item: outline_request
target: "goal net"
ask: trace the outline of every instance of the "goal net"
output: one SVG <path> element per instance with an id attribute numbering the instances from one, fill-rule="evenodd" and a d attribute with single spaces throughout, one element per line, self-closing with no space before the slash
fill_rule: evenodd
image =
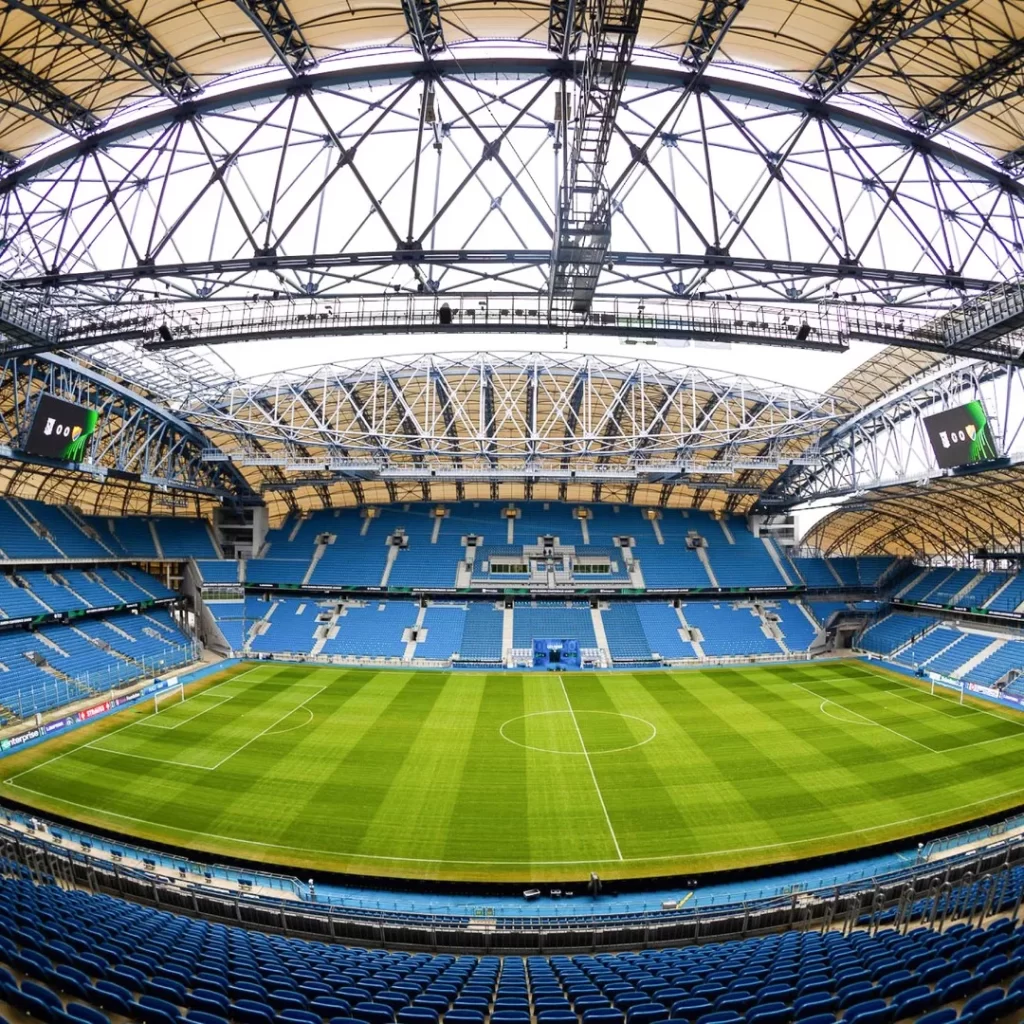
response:
<path id="1" fill-rule="evenodd" d="M 153 714 L 157 714 L 173 706 L 184 702 L 185 698 L 183 686 L 179 686 L 154 694 Z"/>

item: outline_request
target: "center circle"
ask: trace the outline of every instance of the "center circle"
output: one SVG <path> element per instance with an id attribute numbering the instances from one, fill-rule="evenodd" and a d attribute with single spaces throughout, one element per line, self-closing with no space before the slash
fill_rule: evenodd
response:
<path id="1" fill-rule="evenodd" d="M 641 747 L 656 738 L 657 727 L 647 720 L 636 716 L 617 712 L 553 710 L 527 714 L 507 720 L 499 727 L 499 735 L 508 742 L 525 749 L 539 752 L 579 756 L 620 752 Z M 580 721 L 586 721 L 589 716 L 600 716 L 640 723 L 645 727 L 646 735 L 631 742 L 624 742 L 624 729 L 598 731 L 588 739 L 580 727 Z M 529 738 L 530 720 L 545 719 L 544 728 L 531 730 L 536 734 Z M 632 735 L 627 723 L 623 723 L 626 730 Z M 556 716 L 564 716 L 564 722 Z"/>

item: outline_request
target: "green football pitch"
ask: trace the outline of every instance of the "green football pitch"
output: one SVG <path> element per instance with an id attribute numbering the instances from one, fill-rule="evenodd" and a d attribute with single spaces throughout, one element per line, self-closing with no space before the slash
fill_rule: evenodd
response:
<path id="1" fill-rule="evenodd" d="M 266 664 L 247 666 L 155 711 L 150 702 L 0 762 L 3 791 L 18 802 L 132 835 L 232 857 L 306 868 L 425 879 L 534 881 L 584 879 L 592 869 L 606 878 L 680 874 L 763 864 L 840 851 L 947 827 L 1024 803 L 1024 716 L 937 693 L 857 661 L 686 671 L 538 674 L 404 671 Z"/>

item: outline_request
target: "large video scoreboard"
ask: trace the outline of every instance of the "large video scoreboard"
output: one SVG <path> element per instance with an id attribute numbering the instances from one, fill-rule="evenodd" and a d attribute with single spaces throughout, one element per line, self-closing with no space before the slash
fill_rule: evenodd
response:
<path id="1" fill-rule="evenodd" d="M 924 423 L 939 469 L 953 469 L 997 459 L 998 455 L 995 442 L 984 406 L 980 401 L 972 401 L 963 405 L 925 418 Z"/>
<path id="2" fill-rule="evenodd" d="M 98 422 L 98 413 L 94 410 L 60 399 L 46 393 L 40 398 L 24 449 L 29 454 L 66 462 L 80 462 L 84 457 L 88 440 L 95 432 Z"/>

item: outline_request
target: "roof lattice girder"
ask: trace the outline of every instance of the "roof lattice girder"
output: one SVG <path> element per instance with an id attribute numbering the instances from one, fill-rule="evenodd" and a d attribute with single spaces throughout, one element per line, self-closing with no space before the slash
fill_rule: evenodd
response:
<path id="1" fill-rule="evenodd" d="M 280 466 L 308 478 L 312 470 L 339 477 L 409 479 L 542 479 L 684 480 L 710 471 L 723 487 L 741 469 L 756 468 L 770 475 L 842 419 L 843 407 L 834 399 L 733 376 L 642 361 L 575 356 L 461 354 L 448 356 L 421 356 L 328 367 L 231 386 L 218 400 L 189 411 L 189 418 L 217 447 L 211 459 L 231 458 L 241 467 Z M 293 454 L 299 444 L 309 455 L 300 459 Z M 259 441 L 263 452 L 253 451 L 252 440 Z"/>
<path id="2" fill-rule="evenodd" d="M 823 438 L 818 460 L 812 464 L 788 467 L 766 491 L 761 502 L 767 510 L 821 500 L 856 499 L 897 486 L 910 486 L 927 489 L 949 475 L 938 469 L 923 421 L 930 415 L 975 400 L 982 400 L 996 433 L 996 448 L 1010 464 L 1024 463 L 1024 370 L 1020 367 L 979 362 L 947 362 L 848 417 Z"/>
<path id="3" fill-rule="evenodd" d="M 5 54 L 0 53 L 0 106 L 10 106 L 40 119 L 57 129 L 75 136 L 83 137 L 95 131 L 100 125 L 99 119 L 92 114 L 90 110 L 29 68 L 22 65 Z"/>
<path id="4" fill-rule="evenodd" d="M 305 76 L 302 83 L 262 82 L 235 92 L 209 96 L 97 133 L 94 139 L 11 172 L 0 185 L 0 215 L 8 245 L 0 254 L 0 272 L 42 310 L 85 309 L 84 317 L 130 320 L 141 299 L 152 299 L 173 315 L 168 296 L 211 305 L 250 298 L 315 301 L 380 295 L 396 283 L 433 302 L 433 285 L 444 280 L 443 294 L 535 298 L 546 294 L 557 190 L 539 165 L 553 153 L 546 125 L 553 91 L 566 72 L 560 61 L 487 60 L 485 80 L 465 61 L 440 61 L 399 71 L 391 67 Z M 973 157 L 920 139 L 912 132 L 803 97 L 707 77 L 683 110 L 679 126 L 656 140 L 612 218 L 613 243 L 598 285 L 598 300 L 780 299 L 819 303 L 844 293 L 884 305 L 958 302 L 964 289 L 983 289 L 1024 270 L 1013 232 L 1024 222 L 1024 188 Z M 634 70 L 629 104 L 614 143 L 619 161 L 643 143 L 690 73 L 679 70 Z M 420 147 L 421 80 L 435 82 L 447 125 L 436 160 L 444 172 L 446 199 L 433 211 L 434 172 L 420 174 L 413 199 L 405 177 Z M 471 250 L 477 219 L 503 224 L 508 248 Z M 828 139 L 828 159 L 806 159 L 799 144 L 809 130 Z M 351 214 L 351 242 L 315 229 L 323 207 L 338 226 Z M 784 242 L 799 233 L 808 237 L 806 261 L 793 260 Z M 340 137 L 325 139 L 324 120 L 354 125 Z M 793 140 L 788 156 L 769 152 L 779 133 Z M 679 251 L 657 251 L 650 240 L 677 242 L 672 225 L 679 226 Z M 262 175 L 270 147 L 283 173 Z M 455 146 L 481 153 L 467 171 Z M 750 102 L 764 111 L 755 122 L 739 117 Z M 500 111 L 507 124 L 476 116 L 476 110 Z M 385 138 L 391 156 L 378 167 L 373 163 Z M 750 176 L 726 173 L 742 159 Z M 680 204 L 680 195 L 702 196 L 701 203 Z"/>
<path id="5" fill-rule="evenodd" d="M 89 366 L 58 356 L 27 358 L 10 357 L 0 362 L 3 402 L 0 436 L 6 466 L 37 474 L 54 471 L 76 481 L 79 493 L 106 487 L 110 481 L 118 480 L 137 497 L 142 487 L 175 494 L 190 494 L 206 502 L 244 500 L 253 496 L 243 475 L 231 466 L 203 461 L 211 443 L 197 428 L 162 405 Z M 80 465 L 67 465 L 24 453 L 23 449 L 40 396 L 46 393 L 98 411 L 99 423 Z"/>
<path id="6" fill-rule="evenodd" d="M 200 86 L 177 58 L 167 51 L 153 34 L 147 29 L 122 5 L 111 0 L 8 0 L 8 6 L 32 17 L 86 46 L 95 47 L 130 68 L 162 95 L 176 102 L 200 91 Z"/>

